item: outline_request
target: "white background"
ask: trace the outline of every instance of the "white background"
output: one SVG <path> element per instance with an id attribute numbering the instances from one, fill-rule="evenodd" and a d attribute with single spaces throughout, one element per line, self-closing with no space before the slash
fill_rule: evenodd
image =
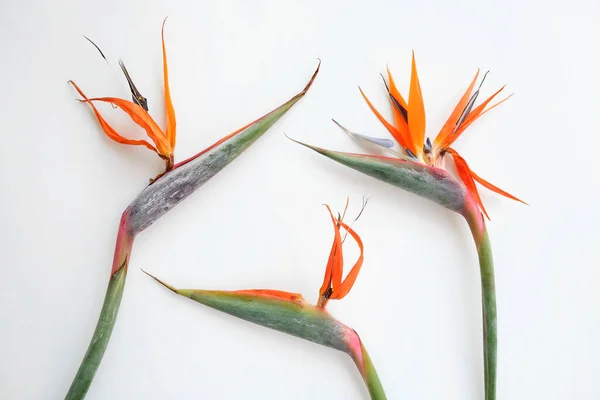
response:
<path id="1" fill-rule="evenodd" d="M 362 150 L 329 120 L 333 117 L 354 130 L 378 136 L 388 135 L 360 97 L 358 84 L 389 117 L 389 107 L 379 75 L 388 63 L 404 93 L 408 90 L 411 50 L 415 49 L 428 118 L 428 135 L 434 137 L 478 68 L 491 69 L 482 94 L 489 95 L 505 82 L 514 97 L 473 125 L 455 146 L 478 174 L 532 204 L 527 207 L 481 189 L 492 221 L 488 224 L 495 255 L 499 322 L 498 399 L 599 399 L 600 333 L 598 170 L 599 11 L 597 1 L 391 1 L 351 2 L 283 1 L 81 1 L 3 1 L 0 7 L 2 151 L 0 162 L 2 221 L 0 301 L 0 399 L 62 399 L 92 336 L 105 292 L 120 213 L 163 165 L 150 151 L 118 145 L 104 137 L 88 107 L 75 101 L 76 94 L 66 81 L 73 78 L 88 95 L 129 97 L 128 89 L 115 64 L 122 57 L 158 121 L 163 124 L 160 25 L 165 16 L 172 93 L 178 120 L 177 161 L 188 157 L 288 99 L 303 87 L 321 57 L 322 70 L 309 94 L 266 135 L 225 170 L 137 238 L 121 310 L 108 348 L 87 399 L 167 399 L 171 398 L 364 399 L 368 396 L 354 365 L 344 354 L 229 317 L 166 291 L 140 272 L 141 267 L 180 287 L 219 289 L 272 288 L 303 293 L 308 300 L 315 301 L 332 240 L 332 226 L 322 202 L 340 209 L 348 195 L 356 214 L 363 194 L 372 198 L 356 229 L 365 242 L 365 265 L 352 292 L 342 301 L 330 303 L 330 312 L 362 334 L 390 399 L 482 399 L 483 385 L 479 276 L 475 250 L 466 225 L 459 216 L 408 193 L 352 171 L 288 141 L 283 134 L 321 146 L 346 151 Z M 123 132 L 133 137 L 139 132 L 107 106 L 105 115 Z M 82 35 L 92 38 L 112 61 L 110 68 Z"/>

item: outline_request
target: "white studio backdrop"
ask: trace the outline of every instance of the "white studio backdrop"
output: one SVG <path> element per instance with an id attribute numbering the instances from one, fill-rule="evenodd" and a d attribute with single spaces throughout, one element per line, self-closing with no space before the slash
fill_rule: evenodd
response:
<path id="1" fill-rule="evenodd" d="M 303 293 L 308 300 L 316 301 L 332 239 L 331 223 L 322 202 L 340 210 L 349 195 L 352 213 L 357 213 L 363 194 L 372 199 L 355 227 L 365 244 L 365 265 L 351 294 L 328 307 L 335 316 L 358 331 L 366 343 L 390 399 L 483 399 L 480 289 L 476 252 L 466 225 L 456 215 L 418 197 L 345 168 L 289 141 L 283 134 L 320 146 L 345 151 L 365 151 L 332 123 L 331 117 L 357 132 L 388 137 L 361 97 L 358 84 L 389 118 L 389 108 L 380 75 L 388 64 L 403 92 L 409 89 L 411 50 L 415 50 L 427 113 L 428 135 L 433 138 L 478 69 L 491 70 L 481 95 L 489 95 L 504 84 L 515 96 L 471 126 L 456 146 L 477 173 L 531 204 L 527 207 L 481 189 L 491 220 L 489 227 L 495 258 L 499 321 L 498 399 L 598 399 L 600 315 L 598 244 L 598 93 L 600 88 L 598 48 L 600 5 L 597 1 L 371 1 L 367 2 L 271 1 L 3 1 L 0 6 L 2 151 L 1 170 L 0 399 L 63 399 L 88 345 L 104 298 L 120 213 L 164 164 L 145 149 L 121 146 L 105 138 L 87 105 L 79 104 L 67 80 L 74 79 L 89 96 L 130 96 L 116 63 L 122 57 L 158 121 L 163 122 L 160 28 L 165 15 L 171 89 L 178 123 L 177 161 L 188 157 L 287 100 L 303 87 L 321 58 L 323 67 L 308 95 L 242 156 L 136 239 L 121 310 L 108 348 L 87 399 L 367 399 L 367 394 L 356 368 L 344 354 L 224 315 L 166 291 L 140 272 L 140 267 L 179 287 L 218 289 L 270 288 Z M 120 113 L 107 107 L 101 110 L 123 133 L 138 134 Z M 110 59 L 110 67 L 82 35 L 92 38 Z"/>

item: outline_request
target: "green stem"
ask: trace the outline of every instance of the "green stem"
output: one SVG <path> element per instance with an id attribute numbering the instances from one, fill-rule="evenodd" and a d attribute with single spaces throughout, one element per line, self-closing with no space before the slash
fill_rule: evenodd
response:
<path id="1" fill-rule="evenodd" d="M 366 349 L 361 340 L 360 345 L 360 354 L 355 354 L 359 351 L 351 352 L 351 356 L 357 366 L 366 385 L 372 400 L 386 400 L 387 398 L 374 365 Z"/>
<path id="2" fill-rule="evenodd" d="M 494 268 L 491 245 L 485 223 L 481 214 L 478 209 L 467 214 L 466 218 L 471 230 L 478 252 L 480 266 L 482 301 L 483 325 L 484 359 L 485 400 L 496 400 L 496 394 L 497 343 L 497 315 Z"/>
<path id="3" fill-rule="evenodd" d="M 101 361 L 108 344 L 118 313 L 124 288 L 133 241 L 133 237 L 128 233 L 126 220 L 128 215 L 124 214 L 121 220 L 121 224 L 117 238 L 113 267 L 101 312 L 91 341 L 77 373 L 64 400 L 78 400 L 84 398 L 89 388 Z"/>

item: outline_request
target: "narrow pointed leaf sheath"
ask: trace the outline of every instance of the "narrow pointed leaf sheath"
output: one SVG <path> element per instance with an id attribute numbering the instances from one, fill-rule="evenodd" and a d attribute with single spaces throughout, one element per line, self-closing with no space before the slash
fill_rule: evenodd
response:
<path id="1" fill-rule="evenodd" d="M 173 170 L 166 174 L 142 191 L 129 207 L 129 224 L 133 233 L 138 233 L 150 226 L 153 222 L 191 194 L 235 159 L 260 137 L 296 103 L 308 90 L 310 83 L 303 91 L 279 107 L 257 120 L 214 144 L 202 152 L 191 158 L 176 165 Z"/>
<path id="2" fill-rule="evenodd" d="M 318 67 L 311 79 L 304 89 L 285 103 L 262 117 L 220 140 L 195 156 L 174 166 L 173 169 L 160 176 L 137 196 L 123 213 L 118 234 L 111 274 L 105 300 L 97 326 L 86 354 L 65 399 L 81 399 L 85 397 L 105 351 L 114 325 L 123 291 L 134 238 L 158 219 L 214 176 L 242 153 L 261 136 L 295 104 L 305 95 L 317 75 Z"/>
<path id="3" fill-rule="evenodd" d="M 429 167 L 423 164 L 393 158 L 333 151 L 299 142 L 297 142 L 341 164 L 380 180 L 424 197 L 453 211 L 463 213 L 465 206 L 465 200 L 468 195 L 465 190 L 449 173 L 442 169 Z"/>
<path id="4" fill-rule="evenodd" d="M 301 295 L 284 292 L 278 292 L 279 296 L 265 295 L 262 290 L 244 291 L 227 291 L 209 290 L 177 289 L 150 275 L 154 279 L 171 291 L 214 309 L 262 326 L 295 336 L 303 339 L 347 353 L 354 361 L 367 387 L 372 399 L 380 400 L 387 399 L 374 366 L 361 340 L 356 331 L 335 319 L 324 308 L 308 304 Z"/>

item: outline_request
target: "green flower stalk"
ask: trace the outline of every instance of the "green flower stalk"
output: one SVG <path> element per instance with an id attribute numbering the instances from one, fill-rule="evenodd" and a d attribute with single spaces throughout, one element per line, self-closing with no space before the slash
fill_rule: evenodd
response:
<path id="1" fill-rule="evenodd" d="M 500 104 L 504 100 L 486 109 L 487 105 L 501 92 L 503 87 L 475 108 L 482 81 L 473 93 L 479 71 L 433 142 L 425 134 L 426 123 L 423 100 L 413 54 L 409 101 L 405 101 L 398 90 L 388 69 L 388 82 L 384 81 L 391 103 L 394 119 L 394 124 L 387 121 L 375 108 L 361 90 L 362 95 L 370 108 L 400 145 L 400 151 L 393 149 L 395 142 L 389 139 L 372 137 L 352 132 L 334 121 L 341 129 L 354 138 L 377 148 L 394 157 L 347 153 L 328 150 L 303 143 L 297 142 L 343 165 L 428 199 L 462 215 L 468 223 L 479 255 L 483 313 L 485 400 L 496 400 L 497 320 L 494 271 L 491 247 L 482 213 L 488 216 L 480 197 L 475 182 L 497 193 L 517 201 L 522 201 L 488 182 L 473 172 L 465 161 L 451 146 L 468 126 L 485 113 Z M 453 159 L 458 178 L 454 177 L 444 166 L 448 155 Z"/>
<path id="2" fill-rule="evenodd" d="M 165 161 L 166 171 L 158 176 L 136 197 L 122 214 L 117 237 L 113 263 L 104 302 L 96 328 L 89 346 L 77 373 L 66 396 L 68 400 L 81 399 L 85 397 L 104 354 L 116 320 L 123 292 L 134 240 L 136 236 L 195 191 L 235 159 L 260 137 L 294 105 L 304 96 L 312 84 L 318 72 L 318 67 L 304 89 L 285 103 L 253 122 L 228 135 L 194 156 L 178 164 L 174 164 L 175 131 L 176 123 L 174 110 L 169 93 L 166 53 L 163 34 L 163 58 L 165 101 L 167 120 L 166 128 L 164 132 L 147 112 L 147 101 L 138 91 L 124 65 L 121 66 L 131 89 L 133 101 L 109 97 L 89 99 L 72 81 L 71 83 L 83 98 L 92 108 L 104 132 L 112 139 L 120 143 L 132 145 L 141 145 L 155 152 Z M 95 107 L 94 102 L 105 102 L 110 103 L 127 113 L 135 123 L 144 129 L 154 144 L 144 140 L 134 140 L 125 138 L 115 131 L 104 119 Z"/>
<path id="3" fill-rule="evenodd" d="M 372 361 L 359 335 L 352 329 L 337 320 L 326 311 L 326 303 L 332 299 L 341 299 L 346 296 L 354 284 L 363 262 L 363 242 L 354 230 L 343 221 L 344 216 L 334 217 L 327 205 L 334 228 L 334 240 L 327 265 L 323 284 L 319 292 L 319 299 L 316 306 L 307 303 L 301 294 L 274 290 L 258 289 L 231 291 L 182 289 L 177 289 L 149 274 L 155 280 L 173 292 L 209 307 L 256 324 L 282 332 L 341 351 L 349 355 L 356 365 L 365 383 L 371 398 L 377 400 L 386 399 L 385 393 Z M 343 240 L 340 233 L 342 229 L 355 240 L 360 249 L 360 256 L 346 277 L 342 281 L 343 269 L 342 244 Z"/>

